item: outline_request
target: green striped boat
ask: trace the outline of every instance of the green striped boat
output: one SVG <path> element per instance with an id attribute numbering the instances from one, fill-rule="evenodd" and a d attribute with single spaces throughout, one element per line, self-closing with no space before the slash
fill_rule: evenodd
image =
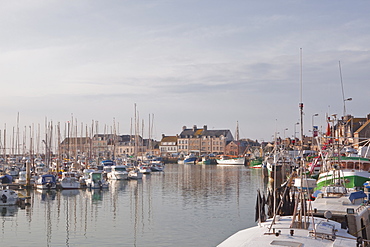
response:
<path id="1" fill-rule="evenodd" d="M 370 160 L 366 158 L 358 157 L 340 157 L 339 160 L 337 156 L 329 161 L 331 165 L 332 169 L 327 171 L 321 172 L 319 175 L 316 189 L 320 189 L 325 186 L 338 184 L 343 184 L 347 188 L 363 187 L 363 185 L 366 181 L 370 180 Z"/>

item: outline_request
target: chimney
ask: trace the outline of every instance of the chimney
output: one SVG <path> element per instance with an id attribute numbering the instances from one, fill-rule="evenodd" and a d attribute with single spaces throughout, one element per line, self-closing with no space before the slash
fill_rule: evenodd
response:
<path id="1" fill-rule="evenodd" d="M 186 126 L 183 126 L 182 128 L 183 132 L 186 128 Z"/>
<path id="2" fill-rule="evenodd" d="M 193 131 L 195 132 L 197 130 L 197 126 L 195 124 L 193 127 Z"/>
<path id="3" fill-rule="evenodd" d="M 367 115 L 367 120 L 370 120 L 370 114 Z"/>
<path id="4" fill-rule="evenodd" d="M 203 128 L 204 131 L 207 131 L 207 125 L 204 125 Z"/>

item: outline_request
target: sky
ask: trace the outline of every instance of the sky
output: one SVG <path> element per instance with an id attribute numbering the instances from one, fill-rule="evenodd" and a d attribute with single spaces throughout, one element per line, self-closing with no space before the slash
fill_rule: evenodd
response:
<path id="1" fill-rule="evenodd" d="M 16 125 L 21 130 L 36 125 L 44 126 L 46 122 L 63 126 L 69 121 L 77 122 L 77 126 L 90 126 L 93 122 L 98 123 L 100 133 L 115 126 L 119 134 L 130 134 L 135 113 L 145 137 L 149 136 L 149 117 L 151 122 L 151 137 L 160 141 L 162 134 L 171 136 L 181 133 L 183 125 L 189 128 L 196 124 L 200 129 L 205 125 L 210 129 L 229 129 L 234 135 L 238 124 L 240 137 L 261 141 L 271 141 L 275 134 L 283 138 L 300 134 L 300 119 L 299 102 L 304 102 L 303 129 L 304 135 L 311 135 L 312 124 L 325 129 L 327 116 L 349 114 L 358 117 L 366 117 L 370 112 L 370 1 L 360 1 L 240 0 L 114 0 L 106 1 L 88 0 L 64 1 L 50 0 L 14 1 L 0 0 L 0 79 L 2 95 L 0 99 L 0 130 L 9 134 Z"/>

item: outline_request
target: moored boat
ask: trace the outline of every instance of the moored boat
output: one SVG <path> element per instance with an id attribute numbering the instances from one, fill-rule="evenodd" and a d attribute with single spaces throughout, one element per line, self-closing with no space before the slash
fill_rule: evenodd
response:
<path id="1" fill-rule="evenodd" d="M 151 166 L 145 163 L 143 163 L 139 165 L 138 168 L 141 173 L 146 174 L 150 174 L 152 172 L 151 167 Z"/>
<path id="2" fill-rule="evenodd" d="M 244 165 L 245 163 L 245 156 L 241 157 L 226 155 L 221 155 L 216 158 L 217 164 L 224 165 Z"/>
<path id="3" fill-rule="evenodd" d="M 335 157 L 327 161 L 319 175 L 317 183 L 317 189 L 320 189 L 325 186 L 333 184 L 341 184 L 343 183 L 346 188 L 355 188 L 362 187 L 365 182 L 369 180 L 370 174 L 370 161 L 368 158 L 356 157 L 348 157 L 344 156 L 342 157 Z"/>
<path id="4" fill-rule="evenodd" d="M 133 169 L 129 171 L 128 174 L 128 178 L 131 179 L 135 180 L 142 179 L 143 175 L 143 173 L 142 173 L 137 169 Z"/>
<path id="5" fill-rule="evenodd" d="M 46 174 L 42 175 L 37 179 L 35 184 L 37 189 L 45 190 L 56 189 L 56 178 L 54 175 L 50 174 Z"/>
<path id="6" fill-rule="evenodd" d="M 26 185 L 27 183 L 27 172 L 25 171 L 20 171 L 19 174 L 19 178 L 14 181 L 20 185 Z M 29 180 L 30 185 L 34 186 L 35 184 L 35 176 L 31 176 L 31 173 L 30 176 L 30 182 Z"/>
<path id="7" fill-rule="evenodd" d="M 249 160 L 249 167 L 252 168 L 262 168 L 263 158 L 259 157 Z"/>
<path id="8" fill-rule="evenodd" d="M 109 186 L 109 184 L 104 177 L 102 171 L 93 171 L 88 174 L 88 178 L 86 179 L 85 180 L 86 186 L 91 189 L 101 189 L 108 188 Z"/>
<path id="9" fill-rule="evenodd" d="M 164 165 L 163 163 L 160 163 L 156 164 L 152 164 L 150 168 L 152 172 L 160 172 L 164 171 Z"/>
<path id="10" fill-rule="evenodd" d="M 269 219 L 258 226 L 245 229 L 238 232 L 228 238 L 218 245 L 220 247 L 233 247 L 238 246 L 242 247 L 257 246 L 333 246 L 355 246 L 357 243 L 357 238 L 347 233 L 347 229 L 343 229 L 340 223 L 322 218 L 315 217 L 309 219 L 309 222 L 301 222 L 301 226 L 298 224 L 293 224 L 294 216 L 279 216 Z"/>
<path id="11" fill-rule="evenodd" d="M 68 172 L 64 172 L 62 173 L 62 177 L 60 180 L 60 187 L 63 189 L 80 189 L 81 185 L 79 181 L 79 179 L 76 172 L 72 172 L 70 171 Z"/>
<path id="12" fill-rule="evenodd" d="M 111 166 L 111 170 L 108 174 L 107 172 L 107 178 L 113 180 L 124 180 L 128 179 L 128 171 L 126 166 L 124 165 L 113 165 L 115 166 Z"/>
<path id="13" fill-rule="evenodd" d="M 19 197 L 16 191 L 8 189 L 3 189 L 5 190 L 0 190 L 0 206 L 6 206 L 17 205 L 19 202 Z"/>
<path id="14" fill-rule="evenodd" d="M 211 163 L 211 158 L 210 160 L 209 156 L 202 156 L 200 160 L 198 160 L 197 164 L 204 165 L 210 165 Z"/>
<path id="15" fill-rule="evenodd" d="M 192 165 L 196 164 L 198 158 L 192 153 L 184 157 L 183 162 L 183 164 L 192 164 Z"/>

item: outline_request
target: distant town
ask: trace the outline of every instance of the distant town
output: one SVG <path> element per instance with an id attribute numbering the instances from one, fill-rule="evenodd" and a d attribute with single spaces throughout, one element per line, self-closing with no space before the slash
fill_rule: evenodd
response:
<path id="1" fill-rule="evenodd" d="M 161 140 L 145 139 L 138 135 L 95 134 L 93 138 L 83 137 L 70 137 L 63 140 L 60 145 L 60 153 L 68 153 L 72 156 L 80 155 L 97 157 L 101 156 L 106 157 L 118 157 L 126 155 L 132 156 L 136 154 L 140 156 L 147 154 L 164 157 L 176 157 L 181 154 L 186 154 L 193 153 L 197 155 L 213 154 L 218 155 L 222 154 L 240 156 L 260 156 L 262 152 L 268 152 L 272 150 L 275 143 L 283 145 L 287 150 L 319 150 L 321 146 L 335 141 L 341 144 L 350 145 L 357 149 L 367 144 L 361 141 L 370 139 L 370 114 L 365 117 L 356 117 L 348 115 L 339 119 L 332 118 L 328 120 L 326 129 L 320 133 L 317 129 L 312 132 L 312 136 L 307 136 L 291 138 L 285 138 L 277 137 L 273 142 L 258 142 L 257 140 L 245 139 L 239 139 L 238 129 L 236 130 L 235 137 L 229 129 L 209 130 L 206 125 L 199 127 L 195 125 L 191 127 L 183 126 L 182 130 L 179 134 L 172 136 L 167 136 L 163 134 Z"/>
<path id="2" fill-rule="evenodd" d="M 162 135 L 161 140 L 147 139 L 138 134 L 116 135 L 118 134 L 95 134 L 91 136 L 73 136 L 72 132 L 66 134 L 63 140 L 59 137 L 60 141 L 55 142 L 54 147 L 51 148 L 53 141 L 49 139 L 42 140 L 43 146 L 36 148 L 36 144 L 30 144 L 28 148 L 19 149 L 12 147 L 8 147 L 1 141 L 2 158 L 17 156 L 42 156 L 47 160 L 58 155 L 62 158 L 67 159 L 113 159 L 121 157 L 134 156 L 160 156 L 164 158 L 175 158 L 181 155 L 186 155 L 192 153 L 198 156 L 207 155 L 222 155 L 244 156 L 252 158 L 257 157 L 262 157 L 263 153 L 270 152 L 276 144 L 282 145 L 286 150 L 319 150 L 330 142 L 336 142 L 341 144 L 350 145 L 354 148 L 358 149 L 367 144 L 363 141 L 370 139 L 370 113 L 365 117 L 356 117 L 349 115 L 339 118 L 332 117 L 328 118 L 326 130 L 320 131 L 313 125 L 312 136 L 302 136 L 282 138 L 277 135 L 272 142 L 260 142 L 246 138 L 239 138 L 238 127 L 234 136 L 230 129 L 208 129 L 206 125 L 200 127 L 196 125 L 190 127 L 184 126 L 178 134 L 172 136 Z"/>

